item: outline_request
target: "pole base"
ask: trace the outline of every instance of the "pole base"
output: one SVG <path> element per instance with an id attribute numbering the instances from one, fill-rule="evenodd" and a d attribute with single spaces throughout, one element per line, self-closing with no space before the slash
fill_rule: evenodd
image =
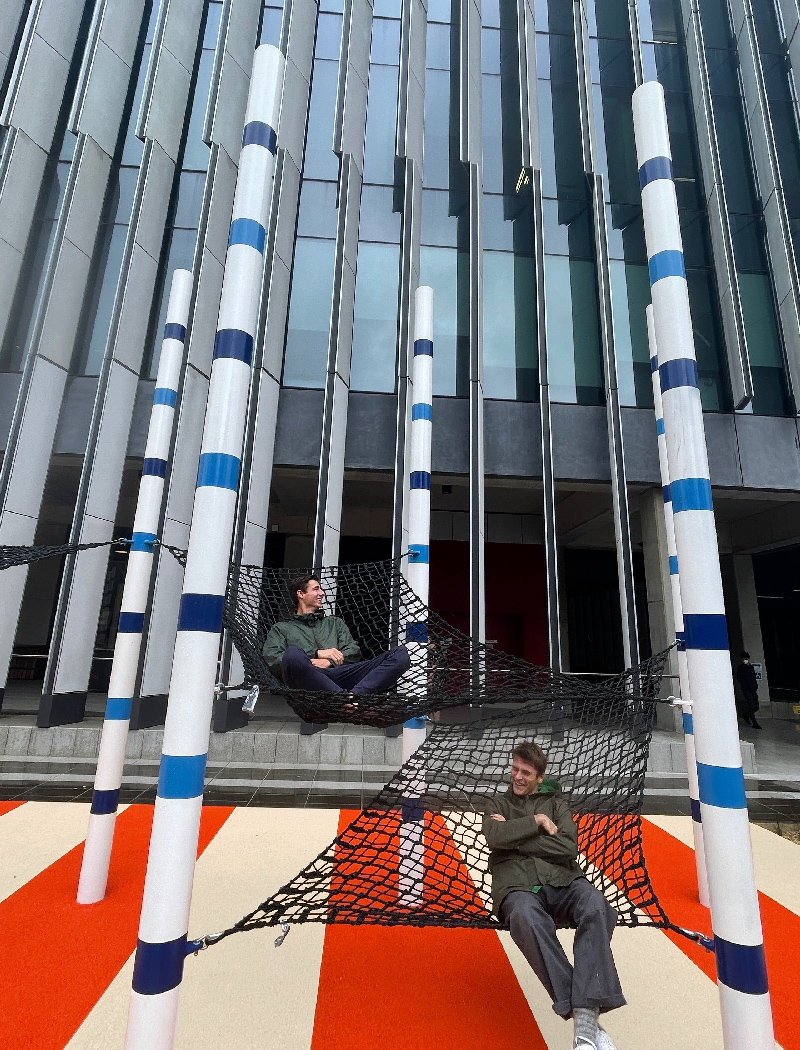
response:
<path id="1" fill-rule="evenodd" d="M 249 724 L 249 716 L 242 709 L 242 702 L 241 697 L 229 698 L 223 696 L 215 698 L 213 706 L 212 731 L 222 733 L 244 728 Z"/>
<path id="2" fill-rule="evenodd" d="M 403 731 L 403 725 L 393 725 L 385 728 L 385 736 L 388 738 L 397 738 L 401 736 Z"/>
<path id="3" fill-rule="evenodd" d="M 133 697 L 129 729 L 134 730 L 151 728 L 164 725 L 166 715 L 168 694 L 156 694 L 154 695 Z"/>
<path id="4" fill-rule="evenodd" d="M 43 694 L 40 703 L 37 716 L 37 728 L 45 728 L 82 722 L 84 718 L 87 698 L 87 691 L 65 693 Z"/>
<path id="5" fill-rule="evenodd" d="M 313 735 L 328 728 L 328 723 L 312 723 L 301 720 L 300 726 L 300 735 Z"/>

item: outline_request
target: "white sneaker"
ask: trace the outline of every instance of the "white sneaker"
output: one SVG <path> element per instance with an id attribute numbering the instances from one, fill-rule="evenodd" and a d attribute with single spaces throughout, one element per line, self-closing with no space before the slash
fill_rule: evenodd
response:
<path id="1" fill-rule="evenodd" d="M 617 1049 L 607 1032 L 598 1026 L 597 1050 L 617 1050 Z"/>

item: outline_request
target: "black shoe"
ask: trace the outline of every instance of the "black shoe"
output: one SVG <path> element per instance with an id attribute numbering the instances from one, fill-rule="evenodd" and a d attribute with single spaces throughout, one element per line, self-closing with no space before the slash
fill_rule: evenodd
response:
<path id="1" fill-rule="evenodd" d="M 763 728 L 754 718 L 751 723 L 751 727 L 758 730 L 764 729 Z"/>

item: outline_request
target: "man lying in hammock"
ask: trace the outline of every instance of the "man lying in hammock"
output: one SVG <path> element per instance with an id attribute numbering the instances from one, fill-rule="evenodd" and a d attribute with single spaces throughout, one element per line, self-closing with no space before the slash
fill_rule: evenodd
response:
<path id="1" fill-rule="evenodd" d="M 510 929 L 511 935 L 551 997 L 555 1013 L 574 1020 L 574 1050 L 616 1050 L 609 1036 L 598 1024 L 598 1014 L 626 1005 L 609 944 L 618 914 L 584 876 L 577 862 L 577 828 L 557 782 L 544 776 L 547 760 L 541 748 L 533 742 L 519 742 L 513 749 L 509 791 L 488 803 L 483 822 L 483 833 L 491 851 L 489 865 L 492 876 L 493 910 Z M 574 961 L 571 965 L 556 935 L 556 925 L 575 927 Z"/>
<path id="2" fill-rule="evenodd" d="M 297 601 L 297 613 L 289 620 L 275 623 L 268 634 L 263 651 L 269 670 L 289 688 L 314 692 L 350 692 L 354 697 L 388 692 L 410 666 L 409 654 L 404 646 L 399 646 L 372 659 L 362 660 L 360 650 L 344 621 L 323 611 L 324 591 L 315 575 L 303 575 L 291 581 L 288 588 Z"/>

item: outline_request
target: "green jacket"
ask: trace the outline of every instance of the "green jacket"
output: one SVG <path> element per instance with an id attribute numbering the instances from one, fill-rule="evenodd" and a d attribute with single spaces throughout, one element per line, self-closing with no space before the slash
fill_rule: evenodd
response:
<path id="1" fill-rule="evenodd" d="M 315 658 L 318 650 L 335 648 L 342 652 L 345 663 L 355 663 L 362 659 L 361 652 L 344 621 L 336 616 L 329 616 L 321 610 L 314 613 L 295 615 L 289 620 L 275 623 L 267 636 L 263 650 L 263 655 L 271 673 L 281 679 L 281 658 L 289 646 L 299 646 L 311 659 Z"/>
<path id="2" fill-rule="evenodd" d="M 546 777 L 537 793 L 524 797 L 515 796 L 510 785 L 505 795 L 490 800 L 485 811 L 482 830 L 491 851 L 489 869 L 492 875 L 493 912 L 497 914 L 506 895 L 514 890 L 532 890 L 535 886 L 546 885 L 564 887 L 584 874 L 577 862 L 577 828 L 557 781 Z M 558 827 L 558 833 L 552 836 L 538 826 L 534 818 L 537 813 L 546 814 Z M 504 822 L 492 820 L 491 813 L 498 813 L 506 818 Z"/>

